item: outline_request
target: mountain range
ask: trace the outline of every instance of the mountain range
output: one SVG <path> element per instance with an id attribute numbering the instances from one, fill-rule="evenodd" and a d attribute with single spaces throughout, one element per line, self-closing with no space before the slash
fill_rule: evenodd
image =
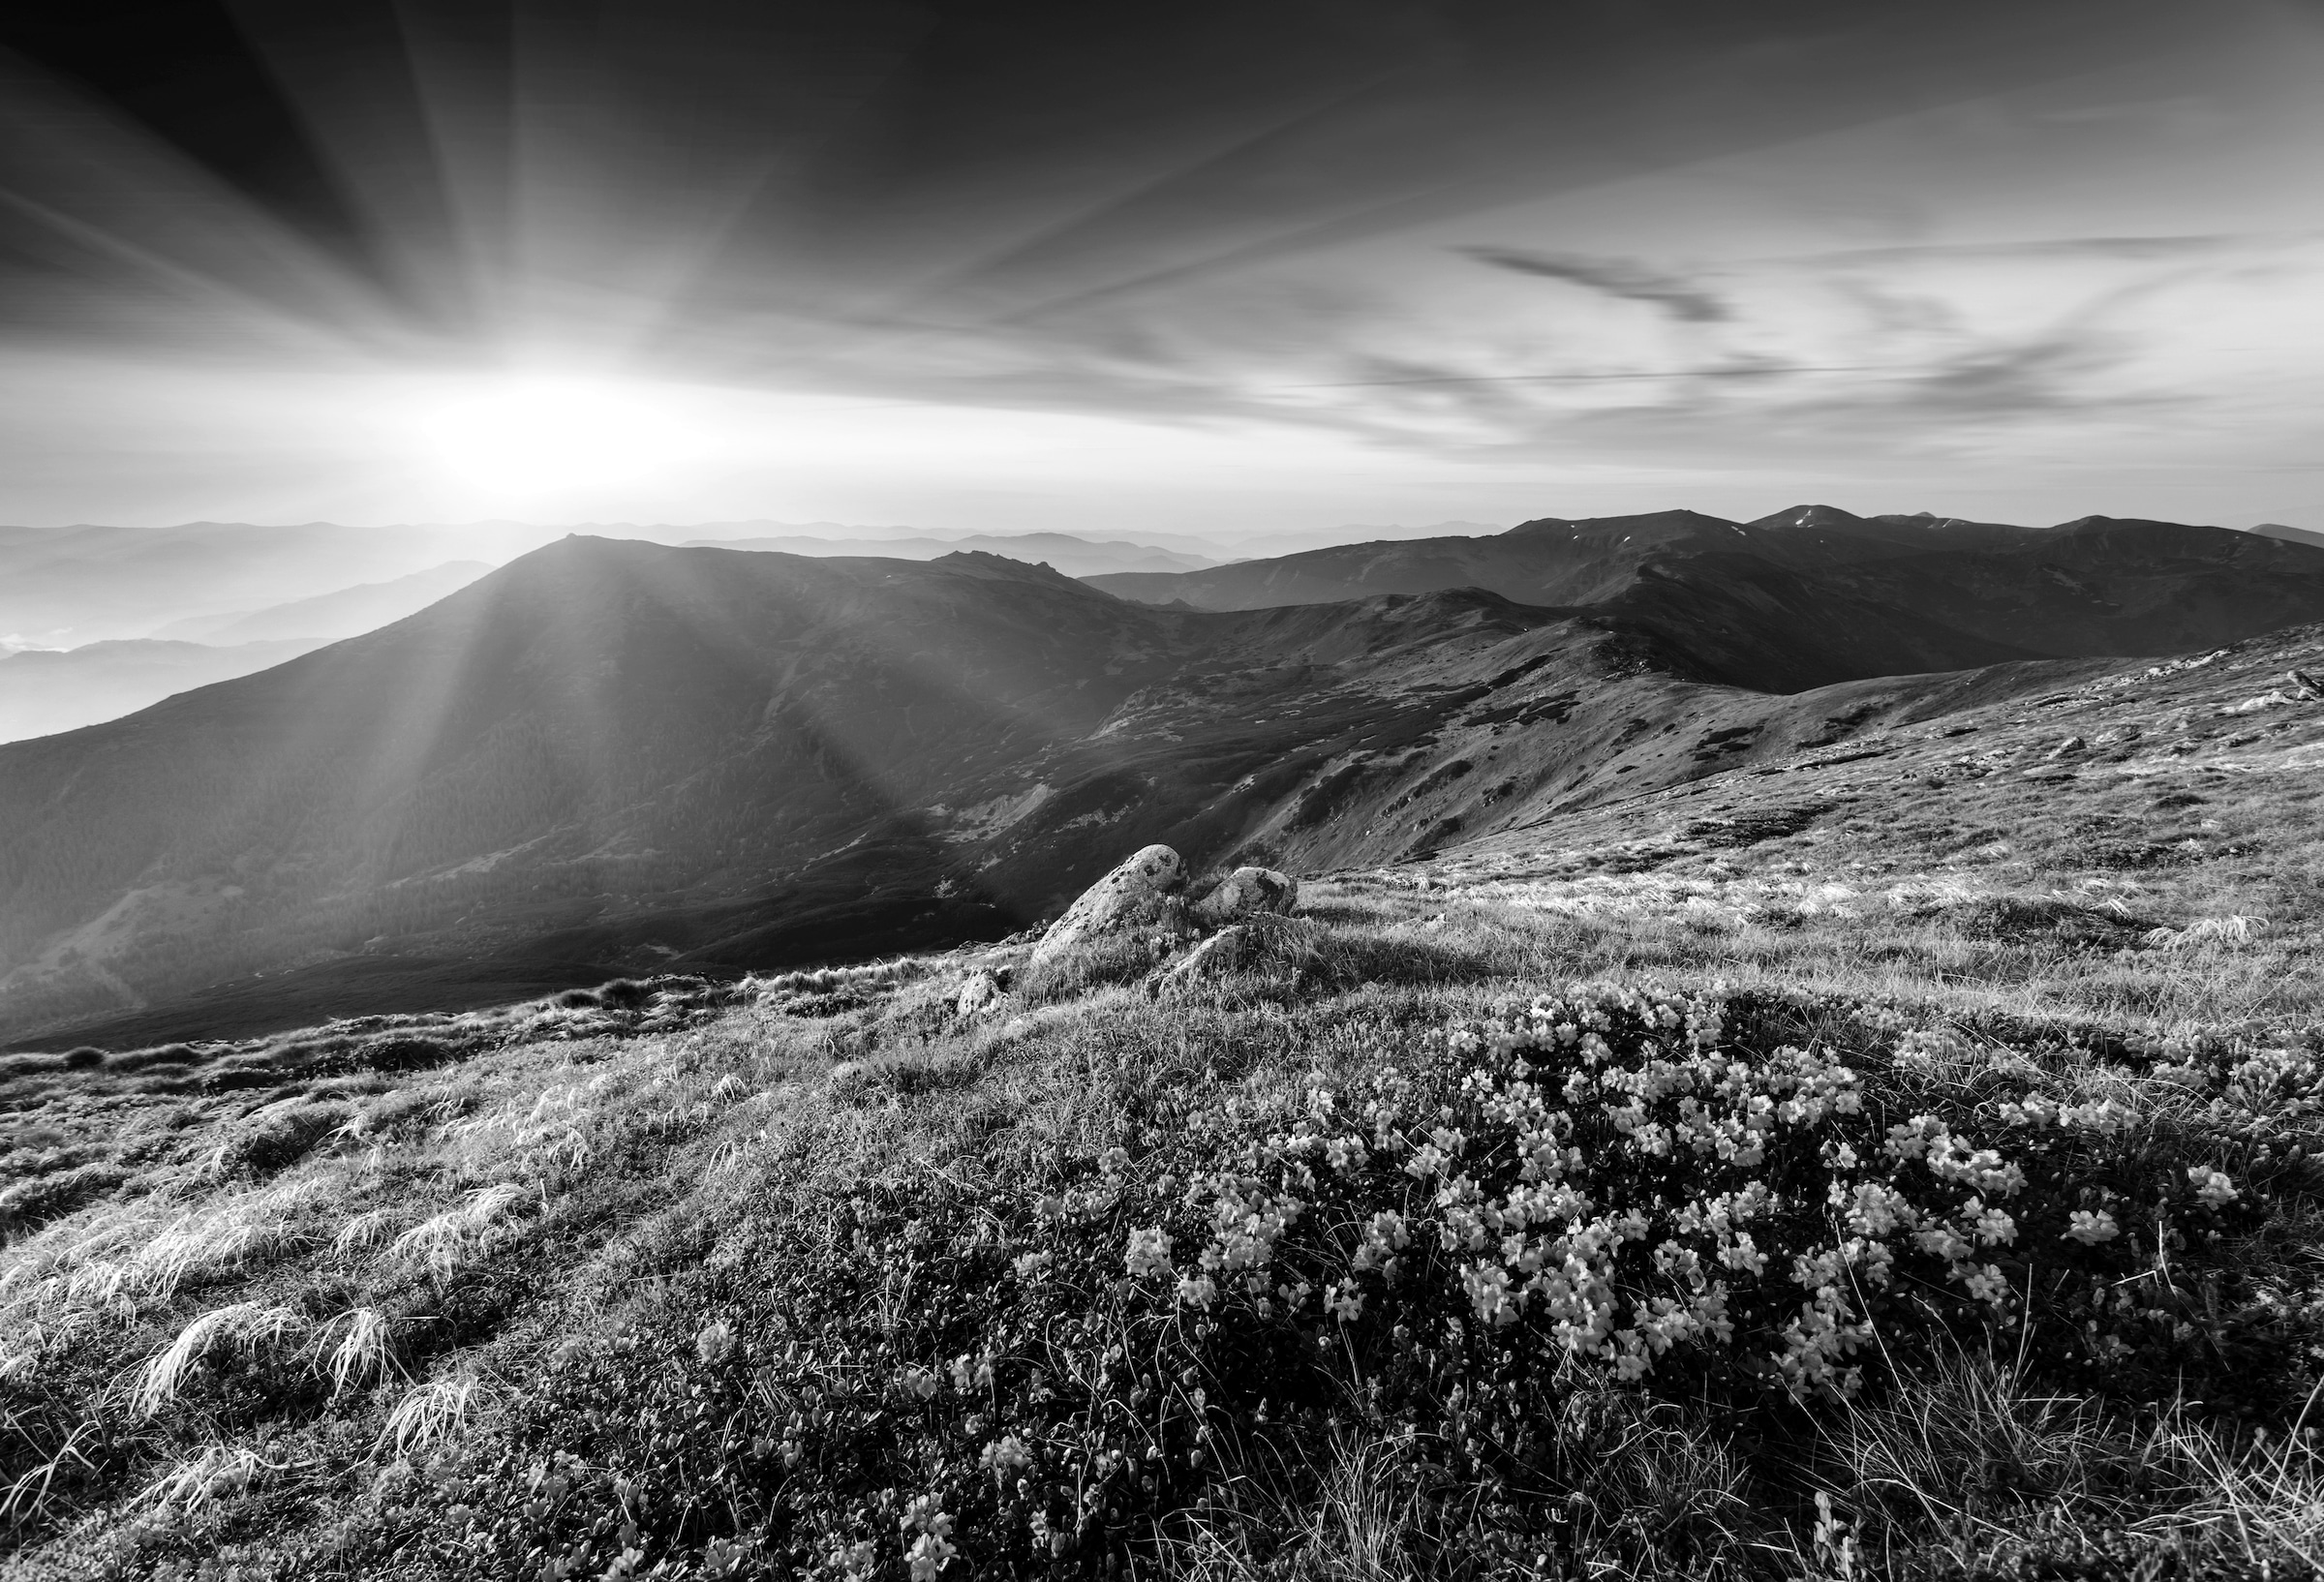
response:
<path id="1" fill-rule="evenodd" d="M 333 641 L 361 634 L 416 612 L 493 569 L 490 563 L 459 560 L 382 582 L 362 584 L 257 610 L 228 612 L 174 622 L 152 634 L 158 639 L 222 645 L 299 639 Z"/>
<path id="2" fill-rule="evenodd" d="M 1912 673 L 2036 658 L 2173 653 L 2223 643 L 2308 619 L 2324 607 L 2324 560 L 2309 542 L 2204 527 L 2094 516 L 2043 530 L 1923 515 L 1862 517 L 1822 505 L 1797 507 L 1745 524 L 1687 511 L 1580 520 L 1538 519 L 1497 535 L 1346 545 L 1197 571 L 1098 576 L 1092 585 L 1130 599 L 1234 611 L 1477 586 L 1524 604 L 1589 612 L 1656 633 L 1688 654 L 1715 681 L 1785 692 L 1872 675 Z"/>
<path id="3" fill-rule="evenodd" d="M 1120 572 L 1168 572 L 1198 569 L 1218 563 L 1215 558 L 1122 540 L 1094 540 L 1055 532 L 1015 534 L 974 534 L 957 537 L 920 535 L 875 538 L 832 538 L 803 535 L 691 540 L 688 547 L 711 547 L 819 557 L 861 556 L 932 561 L 949 553 L 983 551 L 1035 563 L 1047 563 L 1067 575 L 1079 577 Z"/>
<path id="4" fill-rule="evenodd" d="M 793 555 L 571 536 L 523 557 L 401 622 L 106 724 L 0 747 L 0 1039 L 190 1037 L 371 1010 L 477 1004 L 627 970 L 759 968 L 1004 933 L 1054 911 L 1128 849 L 1167 840 L 1198 866 L 1250 861 L 1305 871 L 1404 859 L 1963 708 L 2066 685 L 2103 656 L 2205 648 L 2324 615 L 2324 549 L 2204 528 L 2095 519 L 2044 530 L 1801 508 L 1747 525 L 1684 513 L 1529 525 L 1496 536 L 1367 545 L 1180 573 L 1092 580 L 977 551 L 924 561 Z"/>

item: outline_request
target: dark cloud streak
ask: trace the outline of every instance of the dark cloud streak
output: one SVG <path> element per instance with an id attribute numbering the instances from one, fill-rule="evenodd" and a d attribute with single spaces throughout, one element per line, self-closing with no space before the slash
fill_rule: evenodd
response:
<path id="1" fill-rule="evenodd" d="M 1680 322 L 1712 323 L 1728 321 L 1735 316 L 1728 304 L 1713 293 L 1679 277 L 1660 272 L 1634 260 L 1567 254 L 1549 254 L 1504 246 L 1475 245 L 1457 249 L 1464 256 L 1494 268 L 1524 275 L 1565 282 L 1619 298 L 1656 306 Z"/>

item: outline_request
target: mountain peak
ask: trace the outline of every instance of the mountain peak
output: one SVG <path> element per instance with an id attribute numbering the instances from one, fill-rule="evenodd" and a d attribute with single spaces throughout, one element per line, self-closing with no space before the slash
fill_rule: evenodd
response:
<path id="1" fill-rule="evenodd" d="M 1789 507 L 1747 524 L 1752 529 L 1854 528 L 1864 526 L 1866 519 L 1837 507 L 1817 503 Z"/>

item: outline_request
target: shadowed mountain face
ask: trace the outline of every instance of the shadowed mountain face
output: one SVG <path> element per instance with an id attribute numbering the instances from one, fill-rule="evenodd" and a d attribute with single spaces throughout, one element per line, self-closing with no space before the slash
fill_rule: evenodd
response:
<path id="1" fill-rule="evenodd" d="M 1924 517 L 1859 517 L 1829 507 L 1808 505 L 1743 525 L 1686 511 L 1573 522 L 1546 518 L 1494 536 L 1353 545 L 1184 573 L 1110 575 L 1087 580 L 1128 599 L 1227 610 L 1475 586 L 1528 604 L 1579 610 L 1635 624 L 1684 650 L 1718 680 L 1761 690 L 1790 691 L 1855 679 L 2039 658 L 2158 654 L 2227 643 L 2295 623 L 2324 619 L 2324 553 L 2305 544 L 2217 529 L 2093 517 L 2048 531 Z"/>
<path id="2" fill-rule="evenodd" d="M 2064 684 L 2088 668 L 2003 639 L 2040 611 L 2051 647 L 2188 641 L 2315 599 L 2324 553 L 2155 524 L 2094 523 L 2049 532 L 1818 514 L 1745 527 L 1679 514 L 1346 552 L 1374 581 L 1476 574 L 1479 554 L 1537 569 L 1532 605 L 1472 586 L 1221 612 L 1126 602 L 1044 567 L 978 553 L 923 562 L 763 554 L 577 537 L 541 549 L 400 623 L 104 725 L 0 748 L 0 1039 L 205 1036 L 357 1012 L 482 1004 L 625 970 L 770 968 L 1004 932 L 1054 912 L 1129 849 L 1165 840 L 1199 866 L 1252 860 L 1303 871 L 1396 860 L 1841 742 L 1869 729 Z"/>

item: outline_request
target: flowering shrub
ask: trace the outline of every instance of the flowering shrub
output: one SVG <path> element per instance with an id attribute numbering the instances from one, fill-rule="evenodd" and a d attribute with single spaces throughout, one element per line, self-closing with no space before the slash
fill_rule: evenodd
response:
<path id="1" fill-rule="evenodd" d="M 1337 1325 L 1357 1356 L 1385 1364 L 1411 1336 L 1440 1334 L 1550 1378 L 1590 1372 L 1625 1384 L 1661 1374 L 1689 1389 L 1777 1389 L 1797 1399 L 1853 1394 L 1875 1351 L 1919 1352 L 1940 1335 L 2034 1323 L 2059 1361 L 2144 1367 L 2157 1376 L 2217 1369 L 2216 1338 L 2191 1332 L 2168 1277 L 2170 1260 L 2250 1220 L 2224 1171 L 2125 1152 L 2114 1141 L 2138 1120 L 2112 1103 L 2063 1107 L 2037 1096 L 1910 1110 L 1910 1089 L 1868 1094 L 1865 1077 L 1830 1050 L 1728 1039 L 1720 1001 L 1613 989 L 1539 1002 L 1500 1025 L 1455 1029 L 1422 1066 L 1380 1071 L 1352 1098 L 1313 1084 L 1305 1117 L 1245 1144 L 1231 1166 L 1196 1175 L 1172 1220 L 1131 1229 L 1126 1271 L 1186 1310 Z"/>
<path id="2" fill-rule="evenodd" d="M 1737 1443 L 1798 1443 L 1798 1425 L 1984 1336 L 2074 1386 L 2168 1399 L 2181 1385 L 2296 1402 L 2313 1380 L 2313 1308 L 2255 1301 L 2210 1249 L 2257 1222 L 2264 1192 L 2130 1105 L 2062 1100 L 2032 1062 L 1996 1061 L 1967 1087 L 1881 1050 L 1844 1056 L 1802 1036 L 1796 1006 L 1595 988 L 1412 1042 L 1285 1102 L 1189 1080 L 1153 1091 L 1108 1145 L 1016 1192 L 982 1189 L 935 1167 L 766 1203 L 749 1257 L 711 1261 L 673 1245 L 655 1302 L 610 1342 L 573 1343 L 511 1413 L 477 1487 L 524 1483 L 532 1497 L 492 1506 L 457 1478 L 413 1483 L 413 1502 L 468 1512 L 443 1537 L 443 1564 L 559 1578 L 675 1570 L 924 1581 L 994 1572 L 1107 1576 L 1124 1552 L 1188 1541 L 1240 1500 L 1256 1469 L 1297 1469 L 1343 1431 L 1385 1449 L 1426 1517 L 1512 1563 L 1683 1550 L 1683 1536 L 1590 1524 L 1575 1511 L 1635 1507 L 1621 1470 L 1637 1444 L 1683 1439 L 1652 1414 L 1707 1411 Z M 1687 1453 L 1716 1473 L 1723 1438 Z"/>

